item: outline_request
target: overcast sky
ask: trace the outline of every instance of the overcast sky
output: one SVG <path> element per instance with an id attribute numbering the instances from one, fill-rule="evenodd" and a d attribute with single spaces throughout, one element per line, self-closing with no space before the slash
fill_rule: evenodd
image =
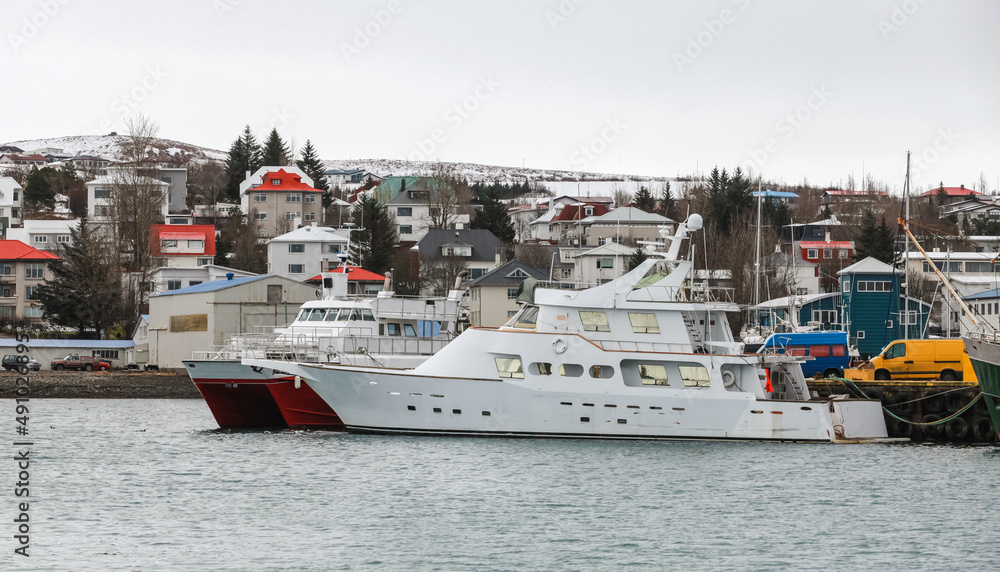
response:
<path id="1" fill-rule="evenodd" d="M 914 153 L 914 186 L 975 184 L 983 172 L 994 190 L 1000 170 L 1000 2 L 963 0 L 839 0 L 835 1 L 749 0 L 656 1 L 554 0 L 360 2 L 231 0 L 114 1 L 110 0 L 4 1 L 0 63 L 5 78 L 0 93 L 0 141 L 120 131 L 129 113 L 143 112 L 160 124 L 160 136 L 226 151 L 246 123 L 261 134 L 273 127 L 299 147 L 310 138 L 324 159 L 354 158 L 435 159 L 515 166 L 674 176 L 721 167 L 751 166 L 768 177 L 823 185 L 867 172 L 901 189 L 907 149 Z"/>

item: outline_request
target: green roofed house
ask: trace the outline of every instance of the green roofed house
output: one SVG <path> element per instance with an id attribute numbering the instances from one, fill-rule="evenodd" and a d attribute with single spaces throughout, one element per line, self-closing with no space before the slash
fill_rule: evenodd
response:
<path id="1" fill-rule="evenodd" d="M 437 178 L 412 176 L 402 177 L 395 176 L 387 178 L 378 186 L 371 191 L 380 204 L 387 206 L 389 212 L 396 218 L 399 242 L 408 243 L 420 241 L 427 233 L 431 219 L 429 209 L 434 208 L 434 193 L 437 183 Z M 457 214 L 453 229 L 468 229 L 470 222 L 469 214 Z"/>

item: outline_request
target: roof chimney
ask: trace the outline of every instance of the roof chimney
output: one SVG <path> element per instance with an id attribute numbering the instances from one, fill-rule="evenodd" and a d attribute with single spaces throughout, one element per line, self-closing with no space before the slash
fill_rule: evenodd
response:
<path id="1" fill-rule="evenodd" d="M 230 281 L 234 279 L 234 273 L 232 272 L 228 272 L 226 275 L 227 280 L 231 280 Z"/>
<path id="2" fill-rule="evenodd" d="M 825 232 L 825 239 L 826 243 L 830 243 L 831 241 L 831 233 L 829 229 L 828 228 Z"/>

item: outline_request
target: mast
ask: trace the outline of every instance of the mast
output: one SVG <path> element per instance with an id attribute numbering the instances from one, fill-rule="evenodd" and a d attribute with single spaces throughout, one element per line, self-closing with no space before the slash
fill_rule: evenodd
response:
<path id="1" fill-rule="evenodd" d="M 762 193 L 761 195 L 761 180 L 759 175 L 758 179 L 757 208 L 757 220 L 755 252 L 754 295 L 754 314 L 757 328 L 760 328 L 760 311 L 759 307 L 760 301 L 760 285 L 761 233 Z"/>
<path id="2" fill-rule="evenodd" d="M 909 319 L 909 287 L 908 264 L 909 242 L 904 240 L 903 275 L 903 284 L 905 285 L 904 300 L 905 313 L 903 314 L 905 322 L 904 331 L 904 339 L 910 339 L 909 332 L 910 328 Z M 906 153 L 906 173 L 904 181 L 904 190 L 905 220 L 910 221 L 910 150 Z"/>

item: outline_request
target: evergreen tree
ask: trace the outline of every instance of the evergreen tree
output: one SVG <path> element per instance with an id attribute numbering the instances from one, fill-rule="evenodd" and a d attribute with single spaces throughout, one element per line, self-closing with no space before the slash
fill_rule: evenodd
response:
<path id="1" fill-rule="evenodd" d="M 284 142 L 275 128 L 273 128 L 263 146 L 262 155 L 263 166 L 284 166 L 290 164 L 291 155 L 288 147 Z"/>
<path id="2" fill-rule="evenodd" d="M 516 234 L 515 227 L 506 207 L 497 197 L 494 192 L 489 192 L 482 197 L 483 209 L 477 213 L 470 225 L 471 229 L 484 229 L 488 230 L 505 244 L 513 244 Z"/>
<path id="3" fill-rule="evenodd" d="M 359 195 L 352 212 L 352 217 L 358 230 L 354 232 L 350 255 L 353 263 L 375 273 L 383 273 L 391 268 L 397 239 L 395 220 L 385 205 L 380 204 L 372 192 Z"/>
<path id="4" fill-rule="evenodd" d="M 246 172 L 253 173 L 262 166 L 261 149 L 248 124 L 242 134 L 232 143 L 226 162 L 226 196 L 231 201 L 239 203 L 239 191 L 240 185 L 246 178 Z"/>
<path id="5" fill-rule="evenodd" d="M 886 263 L 892 263 L 895 252 L 895 238 L 884 217 L 878 223 L 872 210 L 865 210 L 862 216 L 860 234 L 856 243 L 856 258 L 860 260 L 871 257 Z"/>
<path id="6" fill-rule="evenodd" d="M 630 271 L 634 269 L 647 259 L 648 259 L 648 255 L 642 247 L 637 246 L 632 253 L 627 262 L 627 267 L 626 271 Z"/>
<path id="7" fill-rule="evenodd" d="M 666 181 L 663 185 L 662 192 L 656 212 L 663 216 L 676 220 L 676 203 L 672 195 L 671 190 L 670 182 Z"/>
<path id="8" fill-rule="evenodd" d="M 24 207 L 30 210 L 37 210 L 41 208 L 53 209 L 55 205 L 55 191 L 49 181 L 46 171 L 54 173 L 54 169 L 46 167 L 41 170 L 34 166 L 26 178 L 24 187 L 23 196 Z"/>
<path id="9" fill-rule="evenodd" d="M 730 214 L 727 201 L 726 190 L 729 183 L 729 178 L 725 169 L 720 171 L 716 165 L 710 173 L 708 181 L 708 193 L 707 218 L 718 228 L 724 233 L 728 235 Z"/>
<path id="10" fill-rule="evenodd" d="M 646 186 L 641 186 L 637 193 L 635 195 L 632 202 L 634 207 L 648 213 L 654 212 L 656 208 L 655 200 L 649 190 Z"/>
<path id="11" fill-rule="evenodd" d="M 82 218 L 78 229 L 70 228 L 71 243 L 64 244 L 60 254 L 61 260 L 52 262 L 49 267 L 54 279 L 39 284 L 35 298 L 44 311 L 47 320 L 56 324 L 77 329 L 79 337 L 84 337 L 89 330 L 94 337 L 102 330 L 126 318 L 120 283 L 121 272 L 110 254 L 113 250 L 101 234 L 93 232 L 87 220 Z"/>
<path id="12" fill-rule="evenodd" d="M 231 213 L 221 231 L 217 246 L 215 263 L 237 269 L 261 274 L 267 271 L 267 255 L 265 247 L 258 239 L 256 225 L 237 208 Z"/>
<path id="13" fill-rule="evenodd" d="M 313 187 L 324 191 L 324 201 L 326 198 L 326 194 L 330 189 L 324 177 L 325 168 L 310 140 L 307 140 L 301 152 L 302 156 L 301 160 L 297 161 L 297 166 L 305 172 L 313 181 Z M 325 204 L 323 206 L 330 206 Z"/>

